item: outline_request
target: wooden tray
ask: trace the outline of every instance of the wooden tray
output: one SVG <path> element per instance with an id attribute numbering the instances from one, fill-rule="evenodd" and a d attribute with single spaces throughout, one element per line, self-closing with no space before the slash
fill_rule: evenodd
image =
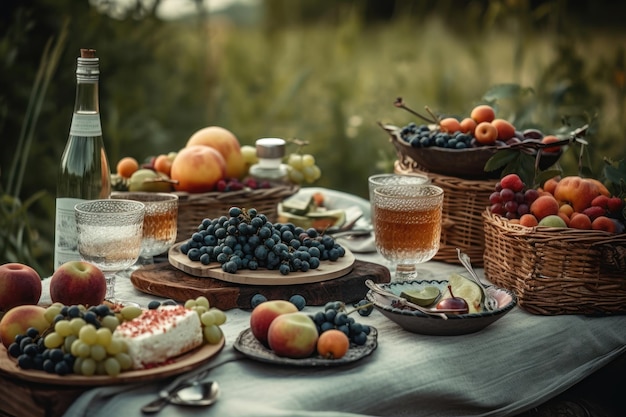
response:
<path id="1" fill-rule="evenodd" d="M 192 261 L 180 251 L 180 246 L 185 242 L 179 242 L 170 248 L 168 254 L 169 262 L 175 267 L 191 275 L 199 277 L 209 277 L 232 283 L 252 285 L 286 285 L 311 283 L 329 280 L 346 275 L 352 269 L 356 257 L 346 248 L 345 255 L 336 261 L 321 261 L 319 268 L 305 272 L 291 272 L 287 275 L 283 275 L 277 270 L 260 269 L 256 270 L 240 270 L 233 274 L 224 272 L 219 263 L 215 262 L 205 265 L 198 261 Z"/>
<path id="2" fill-rule="evenodd" d="M 385 266 L 378 264 L 359 260 L 355 260 L 351 270 L 345 275 L 332 279 L 318 282 L 286 285 L 268 285 L 260 286 L 232 283 L 208 277 L 199 277 L 191 275 L 165 262 L 142 267 L 133 272 L 130 279 L 135 288 L 145 293 L 161 297 L 170 298 L 180 302 L 203 295 L 207 297 L 212 306 L 225 310 L 236 308 L 251 309 L 251 297 L 259 292 L 269 299 L 287 299 L 296 293 L 305 297 L 308 305 L 322 305 L 329 301 L 355 302 L 364 298 L 367 292 L 367 288 L 364 283 L 367 278 L 379 283 L 390 283 L 390 272 Z"/>

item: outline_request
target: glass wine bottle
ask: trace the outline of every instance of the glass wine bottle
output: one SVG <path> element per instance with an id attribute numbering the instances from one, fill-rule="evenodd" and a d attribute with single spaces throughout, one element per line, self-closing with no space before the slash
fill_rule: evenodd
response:
<path id="1" fill-rule="evenodd" d="M 98 86 L 99 80 L 99 61 L 93 49 L 81 49 L 81 54 L 77 61 L 76 77 L 77 83 L 75 102 L 69 136 L 61 160 L 57 181 L 54 269 L 66 262 L 80 259 L 77 247 L 77 237 L 74 207 L 77 203 L 86 200 L 109 198 L 111 193 L 110 170 L 104 146 L 100 119 Z"/>

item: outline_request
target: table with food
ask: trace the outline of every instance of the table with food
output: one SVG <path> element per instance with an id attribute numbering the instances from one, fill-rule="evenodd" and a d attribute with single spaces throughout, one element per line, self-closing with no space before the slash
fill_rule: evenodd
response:
<path id="1" fill-rule="evenodd" d="M 465 121 L 439 119 L 400 128 L 381 125 L 399 154 L 394 171 L 369 177 L 369 199 L 312 185 L 320 175 L 312 154 L 284 154 L 285 140 L 273 138 L 239 150 L 240 173 L 214 177 L 210 187 L 187 183 L 186 172 L 206 146 L 212 159 L 219 151 L 226 129 L 213 127 L 196 133 L 178 154 L 157 156 L 147 168 L 125 157 L 111 176 L 115 191 L 110 198 L 75 205 L 79 259 L 63 263 L 43 280 L 30 266 L 16 263 L 0 265 L 0 398 L 0 416 L 214 415 L 219 416 L 517 416 L 533 410 L 611 366 L 624 366 L 626 346 L 626 236 L 624 232 L 624 198 L 611 181 L 554 175 L 539 184 L 534 180 L 585 132 L 579 128 L 560 138 L 536 130 L 520 131 L 496 116 L 492 107 L 479 105 Z M 537 160 L 533 180 L 525 170 L 509 172 L 517 157 Z"/>

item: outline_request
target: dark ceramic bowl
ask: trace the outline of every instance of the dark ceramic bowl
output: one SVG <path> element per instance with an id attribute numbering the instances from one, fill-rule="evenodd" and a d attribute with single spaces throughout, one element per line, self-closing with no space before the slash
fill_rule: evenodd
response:
<path id="1" fill-rule="evenodd" d="M 487 286 L 487 290 L 498 300 L 498 307 L 495 311 L 456 315 L 450 314 L 447 319 L 429 315 L 413 310 L 396 308 L 392 304 L 392 300 L 371 290 L 366 294 L 366 298 L 373 303 L 375 308 L 386 317 L 399 325 L 406 330 L 415 333 L 430 335 L 460 335 L 478 332 L 501 318 L 510 311 L 517 303 L 517 296 L 511 291 L 493 286 Z M 449 281 L 426 281 L 412 280 L 395 282 L 379 285 L 384 289 L 399 295 L 406 290 L 419 290 L 426 286 L 437 286 L 443 293 L 447 287 Z"/>

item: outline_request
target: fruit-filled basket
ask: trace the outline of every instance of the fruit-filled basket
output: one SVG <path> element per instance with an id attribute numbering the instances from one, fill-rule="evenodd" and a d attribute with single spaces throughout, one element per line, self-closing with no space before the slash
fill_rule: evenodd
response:
<path id="1" fill-rule="evenodd" d="M 483 214 L 485 237 L 484 268 L 487 279 L 496 285 L 513 290 L 517 294 L 520 307 L 534 314 L 547 315 L 574 314 L 599 315 L 626 313 L 626 233 L 617 234 L 599 230 L 586 230 L 557 227 L 527 227 L 511 221 L 486 209 Z"/>
<path id="2" fill-rule="evenodd" d="M 497 180 L 493 179 L 473 180 L 421 171 L 405 160 L 396 160 L 394 169 L 396 173 L 401 174 L 419 173 L 428 176 L 432 183 L 444 189 L 444 197 L 442 217 L 442 227 L 439 250 L 433 259 L 439 261 L 450 263 L 459 263 L 458 259 L 457 248 L 461 249 L 468 254 L 476 266 L 482 266 L 484 246 L 484 235 L 482 214 L 487 204 L 488 199 L 493 190 Z"/>

